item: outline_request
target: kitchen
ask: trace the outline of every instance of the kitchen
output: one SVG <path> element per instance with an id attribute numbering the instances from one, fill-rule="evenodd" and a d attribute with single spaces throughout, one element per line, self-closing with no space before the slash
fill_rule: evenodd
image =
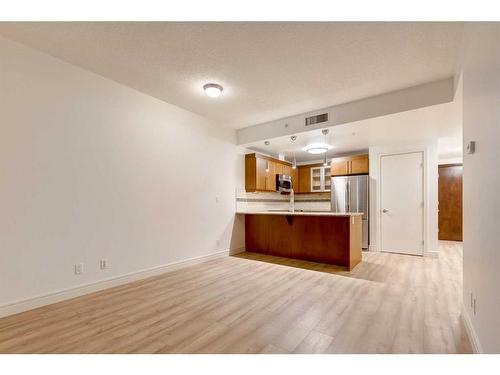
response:
<path id="1" fill-rule="evenodd" d="M 322 164 L 310 164 L 298 166 L 295 158 L 291 162 L 275 159 L 254 153 L 245 155 L 246 192 L 264 192 L 275 191 L 289 199 L 289 209 L 270 209 L 258 211 L 238 210 L 238 214 L 245 214 L 246 250 L 274 255 L 328 263 L 345 266 L 350 270 L 361 260 L 361 247 L 368 249 L 368 155 L 361 155 L 332 159 L 331 166 L 326 161 Z M 296 203 L 306 205 L 310 203 L 321 204 L 323 209 L 295 208 Z M 313 151 L 320 155 L 322 150 L 326 160 L 327 147 L 316 147 Z M 326 203 L 330 203 L 332 210 L 325 210 Z M 332 237 L 324 238 L 329 232 Z M 311 200 L 311 192 L 315 199 Z"/>

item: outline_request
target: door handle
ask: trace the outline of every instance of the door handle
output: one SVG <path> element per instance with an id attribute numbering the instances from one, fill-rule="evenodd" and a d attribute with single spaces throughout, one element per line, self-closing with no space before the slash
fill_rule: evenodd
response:
<path id="1" fill-rule="evenodd" d="M 387 209 L 383 209 L 382 212 L 385 213 L 389 212 L 389 210 Z"/>

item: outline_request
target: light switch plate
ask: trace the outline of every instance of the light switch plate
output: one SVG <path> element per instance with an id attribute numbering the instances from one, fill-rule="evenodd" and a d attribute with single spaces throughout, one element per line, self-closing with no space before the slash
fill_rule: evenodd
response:
<path id="1" fill-rule="evenodd" d="M 466 146 L 466 150 L 467 154 L 474 154 L 475 150 L 475 141 L 469 141 Z"/>
<path id="2" fill-rule="evenodd" d="M 74 274 L 77 275 L 83 274 L 83 263 L 79 263 L 74 265 Z"/>

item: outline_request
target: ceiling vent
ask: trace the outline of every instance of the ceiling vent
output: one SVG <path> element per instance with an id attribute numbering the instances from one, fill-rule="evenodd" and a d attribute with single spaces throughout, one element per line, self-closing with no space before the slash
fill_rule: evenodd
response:
<path id="1" fill-rule="evenodd" d="M 328 122 L 328 113 L 324 113 L 322 114 L 316 115 L 308 117 L 305 118 L 305 126 L 308 126 L 326 122 Z"/>

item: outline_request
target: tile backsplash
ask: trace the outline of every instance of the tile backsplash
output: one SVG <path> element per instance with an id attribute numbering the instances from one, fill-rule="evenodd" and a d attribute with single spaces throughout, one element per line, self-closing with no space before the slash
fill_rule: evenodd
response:
<path id="1" fill-rule="evenodd" d="M 289 195 L 286 195 L 274 192 L 247 192 L 244 190 L 238 190 L 236 193 L 236 212 L 259 211 L 263 211 L 271 209 L 289 209 Z M 325 194 L 309 193 L 311 194 L 295 194 L 295 210 L 323 210 L 328 211 L 331 209 L 330 200 L 330 196 Z"/>

